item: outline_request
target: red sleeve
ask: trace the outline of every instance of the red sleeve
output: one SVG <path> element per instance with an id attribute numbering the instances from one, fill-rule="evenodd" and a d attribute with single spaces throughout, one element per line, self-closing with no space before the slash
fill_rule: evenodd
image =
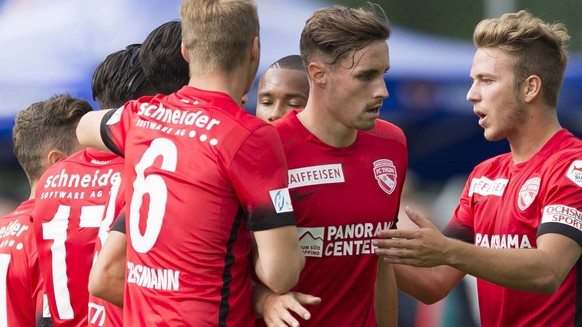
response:
<path id="1" fill-rule="evenodd" d="M 451 219 L 443 231 L 444 236 L 450 237 L 471 243 L 474 243 L 474 215 L 472 205 L 471 183 L 473 174 L 471 174 L 466 183 L 460 198 L 459 203 L 456 208 Z"/>
<path id="2" fill-rule="evenodd" d="M 289 225 L 296 225 L 288 189 L 287 164 L 281 143 L 276 130 L 270 125 L 265 125 L 252 132 L 240 146 L 228 168 L 228 173 L 238 196 L 248 217 L 247 226 L 252 231 L 269 229 Z"/>
<path id="3" fill-rule="evenodd" d="M 552 162 L 542 177 L 543 182 L 542 189 L 544 193 L 540 194 L 541 198 L 543 211 L 537 234 L 539 236 L 546 233 L 555 233 L 564 235 L 573 239 L 582 246 L 582 160 L 573 160 L 575 159 L 582 159 L 578 152 L 575 156 L 567 156 Z"/>
<path id="4" fill-rule="evenodd" d="M 133 112 L 133 108 L 138 106 L 137 101 L 130 101 L 123 106 L 117 109 L 109 111 L 102 119 L 100 128 L 102 140 L 109 150 L 118 155 L 124 158 L 125 148 L 125 139 L 131 123 Z"/>

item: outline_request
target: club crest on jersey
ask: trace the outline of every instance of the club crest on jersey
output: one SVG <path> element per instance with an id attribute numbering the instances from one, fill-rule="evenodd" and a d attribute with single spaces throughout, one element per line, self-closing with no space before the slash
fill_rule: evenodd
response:
<path id="1" fill-rule="evenodd" d="M 582 188 L 582 160 L 575 160 L 571 165 L 567 172 L 566 176 L 571 180 L 577 185 Z"/>
<path id="2" fill-rule="evenodd" d="M 540 180 L 539 176 L 534 178 L 529 178 L 522 186 L 519 192 L 518 199 L 518 207 L 522 210 L 527 209 L 533 202 L 539 191 Z"/>
<path id="3" fill-rule="evenodd" d="M 391 160 L 385 159 L 381 159 L 373 162 L 373 167 L 374 175 L 380 187 L 384 191 L 388 194 L 392 194 L 396 187 L 397 183 L 397 171 L 395 166 Z"/>

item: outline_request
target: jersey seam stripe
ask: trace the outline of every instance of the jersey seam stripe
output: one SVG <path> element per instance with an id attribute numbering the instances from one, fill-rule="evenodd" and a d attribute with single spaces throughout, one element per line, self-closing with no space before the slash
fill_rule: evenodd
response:
<path id="1" fill-rule="evenodd" d="M 229 239 L 226 246 L 226 252 L 224 260 L 224 269 L 222 277 L 223 286 L 221 290 L 221 299 L 219 313 L 219 319 L 218 326 L 223 327 L 227 327 L 227 318 L 230 311 L 229 299 L 230 295 L 230 284 L 232 280 L 232 273 L 231 268 L 235 260 L 232 250 L 233 244 L 237 240 L 238 230 L 241 224 L 243 213 L 242 205 L 239 209 L 234 220 L 230 233 Z"/>

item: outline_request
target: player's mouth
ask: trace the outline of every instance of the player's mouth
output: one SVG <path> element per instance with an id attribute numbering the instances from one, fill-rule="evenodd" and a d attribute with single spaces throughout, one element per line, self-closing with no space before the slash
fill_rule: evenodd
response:
<path id="1" fill-rule="evenodd" d="M 368 113 L 376 116 L 377 117 L 379 116 L 379 112 L 382 105 L 380 102 L 379 104 L 375 104 L 367 108 L 366 111 Z"/>
<path id="2" fill-rule="evenodd" d="M 484 125 L 486 122 L 487 115 L 482 111 L 476 108 L 474 108 L 474 112 L 479 118 L 479 122 L 478 122 L 481 127 L 484 127 Z"/>

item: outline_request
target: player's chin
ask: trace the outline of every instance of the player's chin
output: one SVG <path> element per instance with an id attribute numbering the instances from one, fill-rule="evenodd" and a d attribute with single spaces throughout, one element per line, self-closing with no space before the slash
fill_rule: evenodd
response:
<path id="1" fill-rule="evenodd" d="M 377 120 L 377 118 L 371 118 L 373 119 L 368 119 L 362 120 L 357 123 L 356 124 L 355 128 L 359 130 L 368 131 L 374 128 L 376 124 Z"/>
<path id="2" fill-rule="evenodd" d="M 489 128 L 485 128 L 484 134 L 484 138 L 488 141 L 494 142 L 497 141 L 503 140 L 504 138 L 505 137 L 498 133 L 497 133 L 493 130 Z"/>

